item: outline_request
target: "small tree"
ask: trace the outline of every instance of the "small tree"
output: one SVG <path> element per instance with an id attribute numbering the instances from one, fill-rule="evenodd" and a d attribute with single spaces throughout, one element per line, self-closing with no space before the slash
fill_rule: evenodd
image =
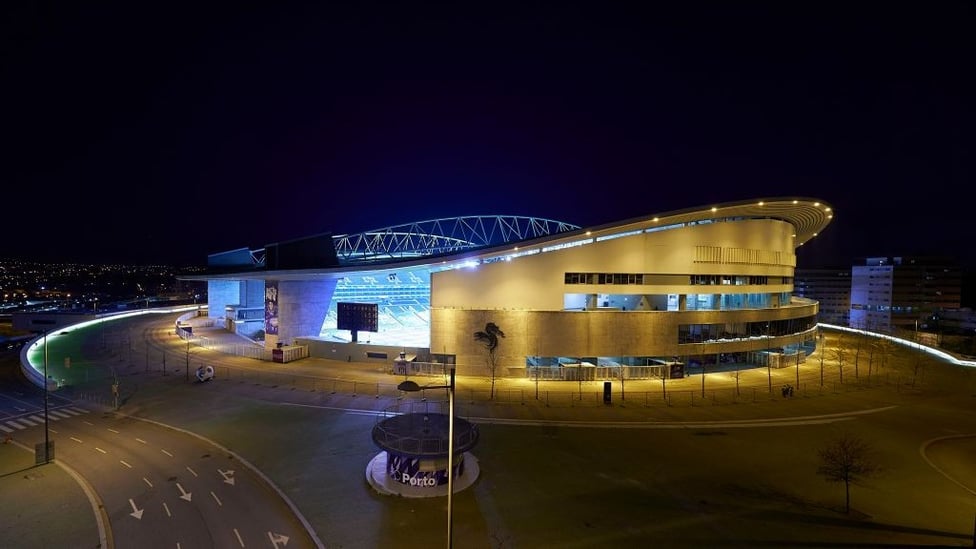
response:
<path id="1" fill-rule="evenodd" d="M 487 366 L 491 383 L 490 394 L 490 399 L 494 398 L 494 390 L 497 373 L 497 359 L 496 352 L 499 342 L 499 338 L 503 338 L 506 336 L 494 322 L 488 322 L 485 327 L 484 331 L 479 331 L 474 333 L 474 339 L 485 347 L 487 354 Z"/>
<path id="2" fill-rule="evenodd" d="M 859 485 L 865 479 L 878 473 L 880 468 L 874 459 L 872 448 L 864 441 L 854 435 L 844 434 L 817 452 L 822 463 L 817 470 L 818 474 L 823 476 L 827 482 L 843 482 L 845 486 L 845 513 L 850 513 L 850 485 Z"/>
<path id="3" fill-rule="evenodd" d="M 848 350 L 845 346 L 846 342 L 843 337 L 839 337 L 837 347 L 833 349 L 833 356 L 836 361 L 839 372 L 839 380 L 842 385 L 844 381 L 843 379 L 845 360 L 848 355 Z"/>
<path id="4" fill-rule="evenodd" d="M 886 337 L 880 337 L 876 343 L 880 361 L 880 367 L 883 368 L 887 365 L 889 356 L 890 358 L 894 352 L 895 343 Z"/>

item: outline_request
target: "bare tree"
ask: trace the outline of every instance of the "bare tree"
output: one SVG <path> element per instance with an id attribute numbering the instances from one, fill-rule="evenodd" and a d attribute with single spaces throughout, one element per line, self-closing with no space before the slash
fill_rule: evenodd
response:
<path id="1" fill-rule="evenodd" d="M 838 340 L 837 345 L 833 350 L 833 357 L 836 359 L 839 372 L 839 379 L 841 384 L 843 384 L 843 377 L 845 360 L 848 354 L 848 350 L 845 346 L 846 342 L 842 335 L 838 334 Z"/>
<path id="2" fill-rule="evenodd" d="M 487 354 L 487 366 L 491 383 L 490 394 L 490 399 L 493 399 L 495 383 L 497 375 L 497 357 L 496 352 L 499 342 L 499 338 L 503 338 L 506 336 L 499 327 L 493 322 L 488 322 L 485 327 L 484 331 L 479 331 L 474 333 L 474 339 L 485 347 Z"/>
<path id="3" fill-rule="evenodd" d="M 881 337 L 876 343 L 879 354 L 880 362 L 879 366 L 883 368 L 887 365 L 887 360 L 893 353 L 896 344 L 886 337 Z"/>
<path id="4" fill-rule="evenodd" d="M 817 470 L 818 474 L 823 476 L 827 482 L 843 482 L 845 486 L 845 513 L 850 513 L 850 485 L 859 485 L 866 479 L 879 473 L 881 468 L 876 461 L 871 447 L 864 441 L 856 436 L 849 434 L 843 434 L 818 451 L 821 463 Z"/>

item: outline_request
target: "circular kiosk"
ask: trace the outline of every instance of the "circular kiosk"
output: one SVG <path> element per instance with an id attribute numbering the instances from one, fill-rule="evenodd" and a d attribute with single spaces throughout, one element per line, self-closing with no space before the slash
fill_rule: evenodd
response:
<path id="1" fill-rule="evenodd" d="M 398 495 L 406 497 L 431 497 L 447 495 L 448 478 L 449 414 L 422 411 L 401 413 L 381 419 L 372 428 L 372 441 L 383 451 L 371 460 L 366 471 L 367 481 L 380 493 Z M 479 472 L 477 460 L 469 451 L 478 443 L 479 433 L 476 425 L 455 416 L 454 421 L 454 493 L 469 487 L 477 479 Z"/>

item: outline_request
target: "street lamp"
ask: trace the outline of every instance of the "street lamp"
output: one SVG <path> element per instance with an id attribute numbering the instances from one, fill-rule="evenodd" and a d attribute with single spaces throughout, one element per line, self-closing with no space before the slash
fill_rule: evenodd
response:
<path id="1" fill-rule="evenodd" d="M 49 412 L 48 395 L 49 391 L 48 384 L 48 370 L 47 366 L 48 362 L 48 350 L 47 343 L 48 331 L 45 329 L 44 336 L 44 402 L 45 436 L 45 445 L 44 450 L 45 464 L 49 463 L 50 459 L 49 425 Z"/>
<path id="2" fill-rule="evenodd" d="M 771 360 L 772 354 L 770 348 L 770 325 L 767 321 L 766 328 L 765 339 L 766 355 L 768 383 L 768 392 L 772 394 L 771 369 Z"/>
<path id="3" fill-rule="evenodd" d="M 825 352 L 824 343 L 824 334 L 823 329 L 821 326 L 819 329 L 820 349 L 819 347 L 820 355 L 820 386 L 823 387 L 824 383 L 824 356 Z"/>
<path id="4" fill-rule="evenodd" d="M 186 382 L 189 382 L 189 363 L 190 341 L 190 334 L 185 332 L 186 342 L 186 366 L 185 370 L 186 374 Z"/>
<path id="5" fill-rule="evenodd" d="M 454 423 L 455 377 L 455 367 L 450 367 L 450 383 L 446 385 L 430 385 L 420 386 L 412 380 L 406 380 L 398 384 L 397 388 L 402 391 L 413 392 L 429 389 L 438 389 L 445 388 L 449 390 L 448 446 L 448 467 L 447 522 L 447 548 L 452 549 L 453 545 L 453 504 L 454 466 Z"/>

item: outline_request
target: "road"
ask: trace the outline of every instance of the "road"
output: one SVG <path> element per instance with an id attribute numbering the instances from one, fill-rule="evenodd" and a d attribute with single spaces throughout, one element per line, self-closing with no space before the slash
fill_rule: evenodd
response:
<path id="1" fill-rule="evenodd" d="M 704 547 L 971 546 L 976 508 L 976 475 L 973 470 L 976 428 L 976 376 L 971 372 L 927 362 L 914 385 L 846 382 L 826 391 L 805 389 L 819 378 L 819 360 L 810 360 L 801 368 L 801 389 L 793 399 L 766 396 L 731 402 L 700 398 L 694 406 L 644 405 L 639 382 L 628 382 L 628 400 L 605 406 L 534 401 L 502 403 L 460 399 L 459 414 L 478 424 L 483 437 L 473 452 L 482 471 L 477 483 L 454 498 L 454 540 L 462 547 Z M 375 494 L 364 480 L 365 467 L 378 451 L 368 438 L 377 413 L 396 403 L 385 391 L 323 391 L 330 383 L 306 384 L 308 365 L 273 365 L 192 349 L 191 360 L 217 364 L 218 378 L 206 384 L 188 383 L 182 375 L 186 352 L 182 343 L 166 334 L 173 320 L 147 319 L 126 329 L 106 330 L 105 345 L 88 337 L 92 359 L 88 380 L 64 391 L 80 402 L 105 400 L 109 377 L 98 377 L 114 369 L 124 387 L 120 415 L 150 419 L 201 435 L 250 462 L 292 501 L 326 548 L 427 547 L 443 544 L 445 500 L 398 498 Z M 853 434 L 872 444 L 883 473 L 852 489 L 852 513 L 843 513 L 843 488 L 817 476 L 817 451 L 840 434 Z M 894 355 L 875 380 L 911 378 L 914 357 Z M 743 373 L 742 392 L 765 394 L 767 371 Z M 199 468 L 191 455 L 171 464 L 165 454 L 154 457 L 184 479 L 186 463 Z M 113 513 L 124 517 L 130 491 L 119 490 Z M 212 475 L 208 486 L 192 485 L 194 506 L 201 494 L 222 482 Z M 697 378 L 672 386 L 677 393 L 696 390 Z M 109 475 L 127 477 L 122 468 L 101 458 Z M 777 371 L 774 387 L 791 380 L 796 371 Z M 729 376 L 709 378 L 709 387 L 734 384 Z M 180 504 L 179 491 L 171 481 L 167 498 Z M 477 386 L 478 380 L 460 376 L 459 388 Z M 161 370 L 160 354 L 168 353 L 167 376 Z M 321 379 L 338 374 L 322 370 Z M 518 390 L 515 381 L 502 391 Z"/>
<path id="2" fill-rule="evenodd" d="M 104 512 L 108 539 L 115 548 L 177 547 L 313 547 L 317 545 L 295 513 L 258 472 L 251 469 L 234 454 L 196 435 L 145 419 L 135 418 L 80 401 L 73 402 L 51 392 L 48 404 L 48 438 L 54 442 L 54 459 L 67 464 L 87 481 L 94 491 L 100 510 L 92 511 L 95 517 Z M 10 375 L 11 362 L 5 362 L 4 384 L 0 392 L 0 430 L 29 449 L 45 442 L 44 392 Z"/>

